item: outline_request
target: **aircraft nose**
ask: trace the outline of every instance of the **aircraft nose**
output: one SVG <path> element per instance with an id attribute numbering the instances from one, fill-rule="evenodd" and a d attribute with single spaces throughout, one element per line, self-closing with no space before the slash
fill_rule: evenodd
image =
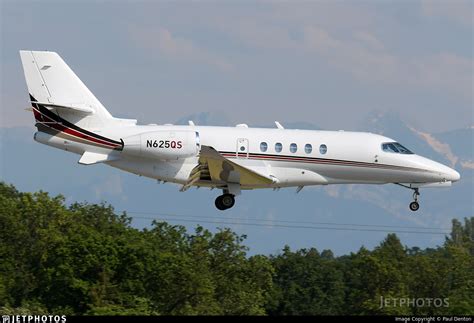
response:
<path id="1" fill-rule="evenodd" d="M 454 182 L 460 180 L 460 173 L 453 169 L 449 169 L 449 171 L 447 173 L 447 180 Z"/>
<path id="2" fill-rule="evenodd" d="M 447 166 L 440 164 L 438 165 L 440 166 L 436 168 L 443 180 L 454 182 L 460 180 L 460 174 L 455 170 Z"/>
<path id="3" fill-rule="evenodd" d="M 452 182 L 459 181 L 461 176 L 457 171 L 447 166 L 424 157 L 416 155 L 412 155 L 411 160 L 414 166 L 426 170 L 433 175 L 428 181 L 450 181 Z"/>

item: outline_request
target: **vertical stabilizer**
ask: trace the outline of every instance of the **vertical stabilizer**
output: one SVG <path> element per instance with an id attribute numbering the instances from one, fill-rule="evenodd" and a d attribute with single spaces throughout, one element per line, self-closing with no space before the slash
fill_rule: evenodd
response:
<path id="1" fill-rule="evenodd" d="M 31 100 L 41 103 L 50 110 L 52 110 L 63 118 L 68 121 L 82 126 L 86 128 L 95 128 L 105 126 L 114 122 L 114 118 L 77 76 L 57 53 L 45 51 L 20 51 L 20 55 Z"/>

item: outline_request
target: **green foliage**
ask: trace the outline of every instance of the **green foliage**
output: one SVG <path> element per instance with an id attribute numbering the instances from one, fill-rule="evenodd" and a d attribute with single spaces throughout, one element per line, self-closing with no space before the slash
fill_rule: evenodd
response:
<path id="1" fill-rule="evenodd" d="M 267 291 L 271 288 L 273 269 L 268 259 L 262 256 L 246 257 L 247 248 L 242 244 L 245 237 L 237 235 L 228 229 L 221 229 L 215 234 L 198 226 L 194 234 L 190 234 L 181 226 L 173 226 L 164 222 L 153 222 L 151 229 L 137 230 L 131 226 L 131 219 L 125 214 L 117 215 L 111 206 L 105 205 L 74 204 L 66 208 L 63 196 L 51 197 L 46 192 L 20 193 L 14 187 L 0 184 L 0 284 L 0 307 L 2 312 L 15 314 L 60 312 L 64 314 L 117 315 L 172 315 L 225 314 L 254 315 L 265 314 L 264 304 Z"/>
<path id="2" fill-rule="evenodd" d="M 356 253 L 346 256 L 335 258 L 326 252 L 319 255 L 315 249 L 291 252 L 286 246 L 281 255 L 270 257 L 276 272 L 273 288 L 267 301 L 267 312 L 272 315 L 344 314 L 353 315 L 474 315 L 474 241 L 473 236 L 474 218 L 465 219 L 464 225 L 454 219 L 452 233 L 443 246 L 433 249 L 422 250 L 418 248 L 409 249 L 403 246 L 395 234 L 389 234 L 383 242 L 371 252 L 363 247 Z M 438 306 L 415 306 L 408 303 L 419 299 L 427 304 L 437 299 Z M 389 300 L 388 305 L 381 306 L 383 299 Z M 333 274 L 325 276 L 324 272 Z"/>
<path id="3" fill-rule="evenodd" d="M 97 205 L 75 203 L 67 207 L 62 196 L 51 197 L 45 192 L 21 193 L 12 186 L 0 182 L 0 312 L 13 315 L 39 314 L 138 315 L 310 315 L 363 314 L 429 315 L 474 314 L 474 218 L 465 219 L 463 223 L 454 219 L 452 232 L 443 245 L 433 249 L 408 248 L 403 246 L 395 234 L 390 234 L 372 252 L 364 248 L 347 256 L 335 257 L 331 250 L 304 249 L 293 251 L 286 246 L 281 254 L 269 256 L 257 255 L 249 257 L 244 242 L 246 236 L 240 236 L 228 229 L 219 229 L 215 234 L 199 226 L 191 234 L 182 226 L 155 221 L 150 228 L 139 230 L 131 226 L 131 218 L 125 214 L 116 214 L 112 207 L 104 204 Z M 382 298 L 390 299 L 437 298 L 448 300 L 449 306 L 380 306 Z"/>
<path id="4" fill-rule="evenodd" d="M 344 290 L 343 275 L 340 265 L 328 256 L 326 251 L 324 259 L 316 249 L 303 249 L 292 253 L 290 249 L 287 245 L 282 254 L 271 258 L 276 272 L 274 282 L 275 286 L 269 300 L 268 312 L 272 315 L 323 315 L 338 314 L 342 311 L 342 307 L 344 302 Z"/>

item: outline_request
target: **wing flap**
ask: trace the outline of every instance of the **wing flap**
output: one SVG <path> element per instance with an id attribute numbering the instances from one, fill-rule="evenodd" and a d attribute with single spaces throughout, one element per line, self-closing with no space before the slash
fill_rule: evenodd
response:
<path id="1" fill-rule="evenodd" d="M 239 184 L 243 186 L 248 186 L 269 185 L 274 183 L 274 179 L 270 177 L 238 164 L 224 157 L 212 147 L 203 145 L 201 148 L 199 160 L 200 164 L 207 164 L 209 170 L 210 176 L 213 181 L 221 181 L 229 183 Z"/>

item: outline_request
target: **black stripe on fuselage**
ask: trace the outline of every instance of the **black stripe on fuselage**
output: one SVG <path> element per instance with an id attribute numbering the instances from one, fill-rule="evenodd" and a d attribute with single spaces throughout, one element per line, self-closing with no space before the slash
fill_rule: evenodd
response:
<path id="1" fill-rule="evenodd" d="M 114 145 L 121 145 L 122 147 L 122 142 L 113 140 L 109 138 L 104 137 L 92 132 L 86 130 L 77 126 L 70 122 L 60 117 L 58 114 L 54 113 L 41 104 L 36 103 L 37 101 L 30 93 L 30 98 L 32 106 L 37 109 L 40 113 L 44 115 L 65 127 L 68 127 L 72 129 L 83 133 L 87 135 L 96 139 L 104 141 Z"/>

